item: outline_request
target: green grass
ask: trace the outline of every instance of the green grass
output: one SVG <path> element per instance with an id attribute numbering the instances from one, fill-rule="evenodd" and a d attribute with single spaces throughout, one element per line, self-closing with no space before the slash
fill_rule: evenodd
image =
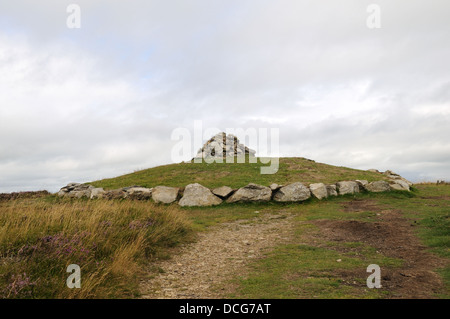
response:
<path id="1" fill-rule="evenodd" d="M 333 249 L 316 247 L 302 244 L 290 244 L 280 246 L 270 253 L 263 259 L 253 264 L 250 276 L 237 279 L 240 285 L 237 293 L 229 295 L 233 298 L 284 298 L 360 298 L 364 297 L 371 298 L 379 297 L 384 293 L 378 290 L 360 289 L 353 286 L 355 280 L 364 286 L 366 277 L 352 278 L 351 284 L 344 282 L 340 274 L 345 271 L 367 267 L 369 259 L 382 267 L 392 267 L 401 265 L 401 260 L 385 257 L 376 253 L 373 249 L 367 248 L 362 257 L 347 253 L 341 253 Z M 345 243 L 345 245 L 352 245 L 359 246 L 361 243 Z"/>
<path id="2" fill-rule="evenodd" d="M 431 251 L 449 260 L 449 266 L 437 270 L 444 280 L 446 292 L 435 297 L 442 298 L 450 298 L 450 240 L 449 207 L 450 185 L 417 185 L 413 193 L 401 192 L 362 194 L 334 198 L 324 201 L 311 200 L 308 205 L 283 205 L 280 209 L 297 215 L 295 219 L 296 227 L 292 244 L 278 246 L 263 259 L 253 262 L 248 275 L 235 277 L 231 283 L 238 288 L 228 297 L 237 298 L 388 298 L 390 293 L 382 289 L 369 289 L 364 285 L 368 274 L 363 271 L 369 264 L 376 263 L 382 268 L 395 268 L 403 265 L 403 260 L 384 256 L 376 251 L 374 247 L 358 242 L 332 242 L 320 240 L 313 245 L 301 244 L 304 240 L 304 236 L 317 231 L 317 226 L 307 222 L 319 219 L 332 220 L 357 220 L 367 222 L 376 221 L 376 211 L 383 209 L 398 209 L 408 218 L 417 223 L 417 235 Z M 361 211 L 344 211 L 344 207 L 352 199 L 371 199 L 376 207 Z M 345 280 L 346 271 L 358 271 L 359 275 L 353 273 L 351 282 Z M 342 260 L 339 264 L 338 259 Z"/>
<path id="3" fill-rule="evenodd" d="M 152 187 L 160 185 L 176 187 L 183 187 L 192 183 L 199 183 L 206 187 L 212 188 L 226 185 L 233 188 L 238 188 L 246 185 L 250 182 L 267 186 L 273 183 L 285 185 L 294 182 L 315 183 L 319 182 L 328 183 L 335 183 L 339 181 L 361 179 L 371 181 L 387 179 L 382 174 L 319 163 L 302 158 L 279 158 L 279 171 L 274 174 L 260 174 L 260 166 L 269 166 L 260 162 L 254 163 L 210 163 L 185 163 L 166 165 L 143 170 L 117 177 L 91 182 L 92 185 L 106 189 L 114 189 L 136 185 L 147 187 Z"/>
<path id="4" fill-rule="evenodd" d="M 271 213 L 278 209 L 274 203 L 255 204 L 249 203 L 241 203 L 237 205 L 233 203 L 233 204 L 224 203 L 221 205 L 217 206 L 212 209 L 209 207 L 187 207 L 183 209 L 187 212 L 188 217 L 192 222 L 192 226 L 195 231 L 205 231 L 210 227 L 222 223 L 245 219 L 250 219 L 265 213 Z"/>

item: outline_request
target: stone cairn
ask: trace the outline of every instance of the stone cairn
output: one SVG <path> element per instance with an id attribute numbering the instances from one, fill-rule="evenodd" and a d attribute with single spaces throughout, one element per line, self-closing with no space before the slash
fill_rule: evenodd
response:
<path id="1" fill-rule="evenodd" d="M 389 181 L 382 180 L 370 182 L 365 180 L 341 181 L 334 184 L 314 183 L 308 185 L 301 182 L 295 182 L 284 186 L 276 184 L 265 186 L 252 183 L 238 189 L 226 186 L 210 189 L 196 183 L 188 185 L 184 188 L 161 186 L 150 188 L 135 186 L 106 191 L 102 188 L 96 188 L 88 184 L 71 183 L 61 189 L 58 194 L 61 197 L 75 198 L 106 199 L 119 199 L 152 200 L 157 203 L 168 204 L 176 202 L 181 206 L 211 206 L 220 204 L 225 201 L 229 203 L 244 202 L 303 202 L 313 197 L 320 200 L 335 196 L 367 192 L 385 192 L 393 190 L 409 191 L 413 183 L 390 171 L 381 174 L 390 177 Z"/>
<path id="2" fill-rule="evenodd" d="M 207 141 L 204 145 L 198 152 L 195 158 L 222 158 L 240 156 L 255 156 L 255 151 L 247 147 L 243 144 L 239 143 L 239 139 L 235 136 L 231 134 L 226 135 L 225 131 L 217 134 Z"/>

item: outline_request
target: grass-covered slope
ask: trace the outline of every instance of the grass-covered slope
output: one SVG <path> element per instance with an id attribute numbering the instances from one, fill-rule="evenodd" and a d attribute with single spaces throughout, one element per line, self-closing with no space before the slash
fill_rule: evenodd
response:
<path id="1" fill-rule="evenodd" d="M 97 187 L 102 187 L 106 189 L 115 189 L 135 185 L 146 187 L 152 187 L 160 185 L 182 187 L 192 183 L 199 183 L 210 188 L 218 187 L 226 185 L 235 189 L 246 185 L 250 182 L 268 186 L 272 183 L 285 185 L 292 182 L 316 183 L 314 182 L 333 183 L 344 180 L 352 180 L 359 179 L 371 181 L 385 179 L 384 175 L 366 171 L 329 165 L 302 158 L 280 158 L 278 172 L 274 174 L 261 174 L 260 168 L 271 164 L 255 163 L 233 163 L 185 163 L 165 165 L 143 170 L 117 177 L 92 182 L 91 184 Z"/>

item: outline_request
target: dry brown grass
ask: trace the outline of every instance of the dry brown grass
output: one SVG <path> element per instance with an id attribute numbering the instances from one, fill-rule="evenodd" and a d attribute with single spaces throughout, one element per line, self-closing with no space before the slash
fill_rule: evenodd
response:
<path id="1" fill-rule="evenodd" d="M 128 201 L 109 201 L 61 200 L 51 196 L 44 199 L 29 199 L 0 202 L 0 297 L 7 298 L 105 298 L 112 297 L 119 298 L 136 296 L 138 284 L 138 278 L 142 273 L 143 266 L 162 250 L 173 246 L 189 237 L 191 226 L 184 213 L 175 206 L 161 206 L 150 202 Z M 66 285 L 66 280 L 69 275 L 66 270 L 69 264 L 78 264 L 81 268 L 82 289 L 69 289 Z"/>

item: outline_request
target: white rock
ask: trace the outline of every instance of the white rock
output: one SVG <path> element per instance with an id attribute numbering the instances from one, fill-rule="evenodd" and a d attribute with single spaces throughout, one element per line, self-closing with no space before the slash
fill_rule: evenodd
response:
<path id="1" fill-rule="evenodd" d="M 63 197 L 67 195 L 68 193 L 68 191 L 64 189 L 62 189 L 58 192 L 58 196 L 60 197 Z"/>
<path id="2" fill-rule="evenodd" d="M 385 175 L 392 180 L 401 180 L 405 182 L 410 186 L 414 185 L 413 184 L 413 183 L 404 178 L 398 174 L 395 173 L 389 170 L 388 170 L 383 173 Z"/>
<path id="3" fill-rule="evenodd" d="M 410 185 L 405 181 L 401 179 L 398 179 L 394 180 L 390 180 L 390 185 L 391 189 L 396 190 L 403 190 L 410 191 Z"/>
<path id="4" fill-rule="evenodd" d="M 105 193 L 104 189 L 102 188 L 95 188 L 91 190 L 90 199 L 104 198 L 103 197 L 103 196 Z"/>
<path id="5" fill-rule="evenodd" d="M 270 201 L 272 194 L 271 188 L 251 183 L 246 186 L 239 189 L 229 198 L 228 198 L 227 202 L 231 203 L 236 202 L 265 202 Z"/>
<path id="6" fill-rule="evenodd" d="M 78 191 L 74 190 L 67 194 L 66 196 L 70 198 L 81 198 L 86 197 L 90 198 L 91 191 L 89 190 L 82 190 Z"/>
<path id="7" fill-rule="evenodd" d="M 160 186 L 156 186 L 156 187 L 152 189 L 152 198 L 156 203 L 160 203 L 169 204 L 174 202 L 177 200 L 179 192 L 179 188 L 174 187 Z"/>
<path id="8" fill-rule="evenodd" d="M 274 191 L 282 187 L 282 185 L 279 185 L 275 183 L 273 183 L 268 187 L 273 191 Z"/>
<path id="9" fill-rule="evenodd" d="M 390 190 L 390 187 L 388 182 L 384 181 L 375 181 L 370 183 L 365 186 L 365 189 L 370 192 L 385 192 Z"/>
<path id="10" fill-rule="evenodd" d="M 209 189 L 197 183 L 187 185 L 184 191 L 183 197 L 180 199 L 179 204 L 181 206 L 208 206 L 217 205 L 221 203 L 222 201 L 219 197 L 215 196 Z"/>
<path id="11" fill-rule="evenodd" d="M 337 189 L 336 185 L 334 185 L 336 184 L 326 185 L 328 196 L 338 196 Z"/>
<path id="12" fill-rule="evenodd" d="M 359 191 L 359 186 L 357 182 L 353 181 L 342 181 L 337 183 L 336 184 L 337 188 L 339 193 L 339 195 L 351 194 L 358 193 Z"/>
<path id="13" fill-rule="evenodd" d="M 318 199 L 320 200 L 328 197 L 328 193 L 326 185 L 322 183 L 314 183 L 309 185 L 310 190 L 312 194 L 313 195 Z"/>
<path id="14" fill-rule="evenodd" d="M 65 187 L 75 187 L 80 186 L 83 184 L 77 183 L 70 183 Z"/>
<path id="15" fill-rule="evenodd" d="M 127 197 L 131 198 L 132 199 L 143 200 L 150 199 L 152 196 L 152 188 L 136 187 L 131 187 L 124 190 L 127 192 Z"/>
<path id="16" fill-rule="evenodd" d="M 233 189 L 227 186 L 220 186 L 222 187 L 214 188 L 212 191 L 213 194 L 218 196 L 222 198 L 226 198 L 233 193 Z"/>
<path id="17" fill-rule="evenodd" d="M 359 184 L 360 188 L 360 189 L 364 189 L 365 186 L 368 185 L 368 181 L 366 180 L 354 180 Z"/>
<path id="18" fill-rule="evenodd" d="M 59 191 L 58 195 L 70 198 L 79 198 L 86 197 L 90 198 L 92 189 L 94 189 L 94 187 L 93 186 L 88 184 L 70 183 Z"/>
<path id="19" fill-rule="evenodd" d="M 306 200 L 311 197 L 311 193 L 309 188 L 302 183 L 298 182 L 293 183 L 280 188 L 275 194 L 273 198 L 275 201 L 282 202 L 297 202 Z"/>

